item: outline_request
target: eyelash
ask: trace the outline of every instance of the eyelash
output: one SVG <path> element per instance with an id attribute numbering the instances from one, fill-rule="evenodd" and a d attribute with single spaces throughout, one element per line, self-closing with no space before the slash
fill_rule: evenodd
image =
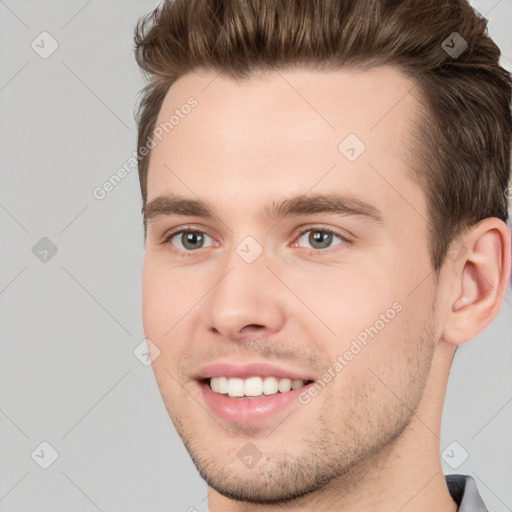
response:
<path id="1" fill-rule="evenodd" d="M 161 244 L 171 247 L 171 251 L 181 257 L 187 257 L 194 256 L 203 248 L 188 251 L 184 251 L 177 249 L 172 245 L 171 240 L 174 236 L 189 232 L 197 232 L 211 236 L 205 232 L 195 228 L 192 226 L 185 226 L 180 229 L 167 234 Z M 347 244 L 351 242 L 345 237 L 339 233 L 331 229 L 318 226 L 314 226 L 303 229 L 296 235 L 295 240 L 299 239 L 306 233 L 313 231 L 323 232 L 340 238 L 343 244 Z M 334 247 L 330 247 L 326 249 L 316 249 L 306 248 L 306 250 L 311 251 L 317 254 L 323 252 L 327 252 Z"/>

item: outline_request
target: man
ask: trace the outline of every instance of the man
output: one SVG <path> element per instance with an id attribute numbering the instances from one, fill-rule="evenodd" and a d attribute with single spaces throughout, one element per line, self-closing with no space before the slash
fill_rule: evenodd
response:
<path id="1" fill-rule="evenodd" d="M 136 30 L 136 58 L 150 80 L 140 103 L 138 145 L 146 245 L 143 279 L 143 321 L 157 382 L 171 418 L 201 476 L 209 483 L 209 511 L 480 511 L 486 509 L 470 476 L 444 477 L 438 452 L 443 399 L 455 348 L 471 340 L 494 320 L 501 306 L 510 273 L 510 232 L 507 226 L 507 188 L 510 182 L 510 75 L 498 65 L 499 50 L 485 32 L 485 22 L 465 1 L 303 0 L 178 0 L 169 2 L 140 21 Z"/>

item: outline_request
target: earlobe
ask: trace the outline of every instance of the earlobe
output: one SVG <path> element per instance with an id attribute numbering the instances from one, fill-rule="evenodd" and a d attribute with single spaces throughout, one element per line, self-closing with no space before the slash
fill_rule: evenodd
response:
<path id="1" fill-rule="evenodd" d="M 455 281 L 453 288 L 453 293 L 447 305 L 451 304 L 444 327 L 442 336 L 445 341 L 457 345 L 462 344 L 474 338 L 492 322 L 500 310 L 509 281 L 510 273 L 510 231 L 504 222 L 496 218 L 487 218 L 474 226 L 463 234 L 459 243 L 464 245 L 463 258 L 457 262 L 452 262 L 448 258 L 444 265 L 452 265 L 451 279 Z"/>

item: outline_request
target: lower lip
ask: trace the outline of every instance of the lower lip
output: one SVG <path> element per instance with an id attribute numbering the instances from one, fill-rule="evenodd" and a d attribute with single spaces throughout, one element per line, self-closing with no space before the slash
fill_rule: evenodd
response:
<path id="1" fill-rule="evenodd" d="M 212 391 L 208 383 L 204 382 L 199 382 L 206 403 L 216 416 L 225 421 L 241 424 L 248 424 L 263 420 L 285 409 L 294 403 L 298 403 L 298 395 L 315 383 L 313 383 L 285 393 L 277 393 L 272 395 L 250 398 L 232 398 Z"/>

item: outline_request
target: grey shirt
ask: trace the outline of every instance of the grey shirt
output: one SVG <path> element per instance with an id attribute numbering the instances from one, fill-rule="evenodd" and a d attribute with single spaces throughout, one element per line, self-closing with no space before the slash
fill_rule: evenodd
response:
<path id="1" fill-rule="evenodd" d="M 457 503 L 459 512 L 489 512 L 478 492 L 475 480 L 471 476 L 465 475 L 457 475 L 445 475 L 445 477 L 449 491 L 454 501 Z"/>

